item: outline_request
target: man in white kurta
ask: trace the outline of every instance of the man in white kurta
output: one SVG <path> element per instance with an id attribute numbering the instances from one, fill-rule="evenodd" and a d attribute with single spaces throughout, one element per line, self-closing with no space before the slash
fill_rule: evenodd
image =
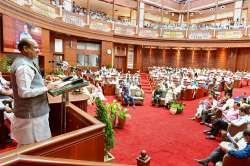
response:
<path id="1" fill-rule="evenodd" d="M 39 53 L 39 49 L 37 44 L 34 40 L 24 39 L 19 42 L 18 48 L 21 53 L 14 61 L 12 65 L 12 73 L 14 100 L 14 110 L 15 108 L 13 123 L 12 121 L 11 129 L 14 137 L 19 145 L 24 145 L 42 141 L 47 139 L 51 137 L 51 135 L 48 118 L 49 118 L 49 109 L 47 95 L 47 90 L 54 88 L 54 85 L 50 85 L 46 87 L 44 84 L 43 79 L 37 66 L 34 62 L 34 60 Z"/>

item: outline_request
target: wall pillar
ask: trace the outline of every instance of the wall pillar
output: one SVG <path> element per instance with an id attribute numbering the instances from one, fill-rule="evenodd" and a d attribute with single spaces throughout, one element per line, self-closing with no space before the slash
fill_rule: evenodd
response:
<path id="1" fill-rule="evenodd" d="M 247 1 L 247 8 L 248 6 L 247 11 L 247 18 L 246 23 L 247 25 L 250 24 L 250 1 Z"/>
<path id="2" fill-rule="evenodd" d="M 142 47 L 140 46 L 135 46 L 135 50 L 134 63 L 134 69 L 140 70 L 142 67 Z"/>
<path id="3" fill-rule="evenodd" d="M 44 56 L 44 64 L 42 64 L 42 68 L 44 65 L 44 72 L 45 72 L 44 74 L 46 75 L 51 73 L 52 71 L 53 73 L 53 65 L 50 63 L 49 62 L 53 61 L 53 52 L 52 54 L 50 47 L 51 49 L 50 33 L 50 31 L 45 29 L 42 29 L 42 44 L 41 42 L 42 46 L 41 55 Z"/>
<path id="4" fill-rule="evenodd" d="M 241 0 L 239 0 L 235 2 L 234 11 L 234 20 L 233 18 L 234 22 L 240 22 L 241 21 L 242 7 L 243 1 Z"/>
<path id="5" fill-rule="evenodd" d="M 100 66 L 105 66 L 109 65 L 113 66 L 113 42 L 107 41 L 102 41 L 101 51 Z"/>
<path id="6" fill-rule="evenodd" d="M 68 62 L 70 66 L 76 66 L 77 62 L 77 39 L 75 37 L 69 36 L 68 38 L 67 36 L 63 42 L 64 48 L 64 60 Z"/>

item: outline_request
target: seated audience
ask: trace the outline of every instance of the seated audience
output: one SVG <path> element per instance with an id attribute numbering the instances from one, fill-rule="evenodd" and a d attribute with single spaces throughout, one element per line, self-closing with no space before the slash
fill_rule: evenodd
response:
<path id="1" fill-rule="evenodd" d="M 126 105 L 132 104 L 133 107 L 135 107 L 135 103 L 134 99 L 130 94 L 130 88 L 128 86 L 124 85 L 123 85 L 122 89 L 122 93 L 125 105 L 128 106 Z"/>
<path id="2" fill-rule="evenodd" d="M 250 157 L 250 128 L 244 130 L 243 134 L 244 140 L 241 139 L 241 137 L 234 141 L 237 142 L 231 145 L 234 146 L 234 148 L 227 148 L 222 145 L 224 144 L 220 144 L 220 146 L 215 149 L 207 158 L 200 160 L 196 160 L 198 163 L 204 166 L 208 166 L 209 163 L 212 162 L 215 164 L 217 162 L 222 160 L 225 154 L 227 154 L 230 156 L 234 157 L 238 159 L 242 159 Z M 240 147 L 237 143 L 241 141 L 246 141 L 245 146 Z M 241 144 L 242 146 L 242 143 Z"/>
<path id="3" fill-rule="evenodd" d="M 237 120 L 240 116 L 240 115 L 244 116 L 244 110 L 243 109 L 245 108 L 241 108 L 241 111 L 239 111 L 240 107 L 240 105 L 239 103 L 235 103 L 233 108 L 231 108 L 222 112 L 222 118 L 214 121 L 211 125 L 212 128 L 211 129 L 208 133 L 207 131 L 208 137 L 206 138 L 211 139 L 215 139 L 220 130 L 224 130 L 226 131 L 228 127 L 229 123 L 230 123 L 234 120 Z M 239 113 L 242 112 L 243 112 L 243 113 Z"/>
<path id="4" fill-rule="evenodd" d="M 157 86 L 153 93 L 153 99 L 152 104 L 155 105 L 160 105 L 160 100 L 162 93 L 161 87 L 162 86 L 158 85 Z"/>
<path id="5" fill-rule="evenodd" d="M 227 95 L 232 96 L 233 94 L 233 82 L 230 80 L 229 80 L 225 82 L 224 87 L 225 95 Z"/>

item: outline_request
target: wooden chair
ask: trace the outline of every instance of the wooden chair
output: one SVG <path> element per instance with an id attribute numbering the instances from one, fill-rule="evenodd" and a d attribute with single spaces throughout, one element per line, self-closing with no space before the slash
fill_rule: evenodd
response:
<path id="1" fill-rule="evenodd" d="M 144 93 L 142 89 L 131 89 L 131 96 L 134 98 L 136 106 L 137 105 L 143 105 L 144 101 Z"/>
<path id="2" fill-rule="evenodd" d="M 245 123 L 240 126 L 237 126 L 230 124 L 228 127 L 227 131 L 223 130 L 220 131 L 221 135 L 221 140 L 226 140 L 227 138 L 226 134 L 227 134 L 228 131 L 231 135 L 231 136 L 235 136 L 238 132 L 245 130 L 248 126 L 249 124 L 250 126 L 250 123 Z"/>
<path id="3" fill-rule="evenodd" d="M 222 166 L 249 166 L 250 164 L 250 157 L 249 157 L 245 159 L 238 159 L 234 157 L 228 156 L 230 155 L 225 155 L 223 159 Z"/>
<path id="4" fill-rule="evenodd" d="M 247 79 L 243 78 L 242 80 L 241 78 L 241 83 L 242 87 L 246 87 L 248 84 L 248 83 Z"/>
<path id="5" fill-rule="evenodd" d="M 239 80 L 234 80 L 234 84 L 233 87 L 236 88 L 241 88 L 241 81 Z"/>
<path id="6" fill-rule="evenodd" d="M 194 90 L 192 89 L 187 89 L 183 91 L 182 98 L 184 100 L 193 100 L 193 98 Z"/>
<path id="7" fill-rule="evenodd" d="M 232 135 L 230 136 L 233 136 L 239 132 L 245 130 L 248 126 L 250 123 L 245 123 L 240 126 L 237 126 L 230 124 L 227 131 Z"/>
<path id="8" fill-rule="evenodd" d="M 198 88 L 196 92 L 195 98 L 197 99 L 200 98 L 204 97 L 203 89 L 202 88 Z"/>

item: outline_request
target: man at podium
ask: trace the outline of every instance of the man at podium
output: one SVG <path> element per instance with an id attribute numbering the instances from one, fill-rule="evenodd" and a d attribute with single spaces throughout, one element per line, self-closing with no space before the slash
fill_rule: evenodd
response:
<path id="1" fill-rule="evenodd" d="M 13 82 L 14 106 L 15 111 L 14 114 L 14 119 L 12 125 L 12 129 L 13 135 L 17 142 L 19 146 L 33 143 L 42 141 L 47 139 L 51 137 L 51 135 L 48 118 L 49 118 L 49 108 L 47 96 L 47 92 L 49 89 L 53 89 L 55 85 L 48 85 L 46 88 L 38 66 L 35 64 L 34 60 L 38 55 L 40 51 L 38 47 L 37 42 L 31 39 L 23 39 L 18 43 L 18 48 L 21 53 L 14 61 L 11 67 L 12 71 L 11 75 Z"/>

